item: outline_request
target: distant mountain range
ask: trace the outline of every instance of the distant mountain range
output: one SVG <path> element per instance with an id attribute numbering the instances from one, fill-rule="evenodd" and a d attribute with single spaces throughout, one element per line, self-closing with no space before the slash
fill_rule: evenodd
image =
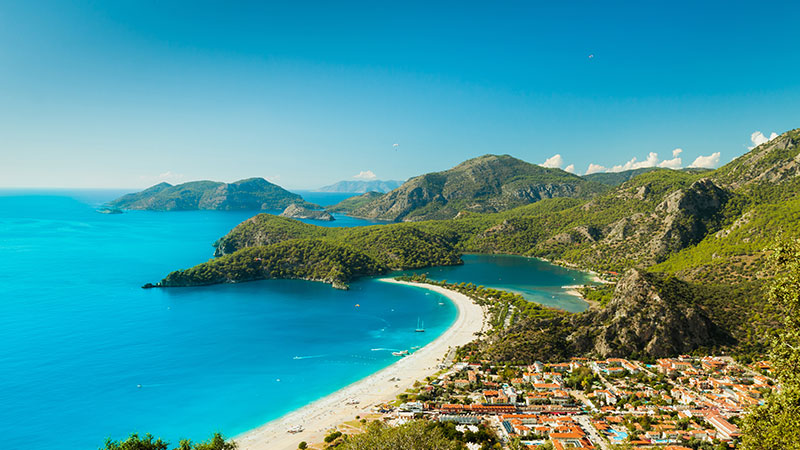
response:
<path id="1" fill-rule="evenodd" d="M 319 192 L 354 193 L 361 193 L 374 192 L 385 193 L 395 189 L 402 185 L 403 181 L 391 180 L 373 180 L 369 181 L 353 180 L 344 180 L 330 185 L 319 188 L 314 191 Z"/>
<path id="2" fill-rule="evenodd" d="M 251 178 L 229 183 L 206 181 L 196 181 L 175 185 L 163 182 L 137 193 L 127 194 L 107 204 L 109 208 L 136 210 L 178 211 L 191 210 L 281 210 L 292 204 L 303 206 L 318 207 L 307 202 L 299 195 L 288 191 L 262 178 Z"/>
<path id="3" fill-rule="evenodd" d="M 605 273 L 616 285 L 604 285 L 586 294 L 600 304 L 579 315 L 527 313 L 518 307 L 507 311 L 511 320 L 487 344 L 480 358 L 528 363 L 535 360 L 573 355 L 662 357 L 704 349 L 755 357 L 765 351 L 778 320 L 765 298 L 764 286 L 773 276 L 766 257 L 777 239 L 800 239 L 800 131 L 794 129 L 765 143 L 718 169 L 709 171 L 657 169 L 630 174 L 620 173 L 594 181 L 555 169 L 547 169 L 504 155 L 489 155 L 464 162 L 450 170 L 417 176 L 387 194 L 369 194 L 347 199 L 351 214 L 407 223 L 394 223 L 357 229 L 330 229 L 263 214 L 245 221 L 216 243 L 218 257 L 189 270 L 173 272 L 162 281 L 161 286 L 195 285 L 269 278 L 303 278 L 343 285 L 360 275 L 385 273 L 392 269 L 457 264 L 459 253 L 499 253 L 532 256 Z"/>
<path id="4" fill-rule="evenodd" d="M 372 219 L 396 221 L 413 221 L 454 218 L 460 211 L 483 212 L 499 212 L 552 197 L 568 197 L 587 198 L 606 189 L 603 184 L 590 181 L 559 169 L 546 168 L 505 155 L 486 155 L 463 162 L 450 170 L 425 174 L 410 179 L 394 190 L 369 202 L 362 203 L 350 211 L 351 215 Z M 347 205 L 336 205 L 337 210 L 346 209 Z"/>

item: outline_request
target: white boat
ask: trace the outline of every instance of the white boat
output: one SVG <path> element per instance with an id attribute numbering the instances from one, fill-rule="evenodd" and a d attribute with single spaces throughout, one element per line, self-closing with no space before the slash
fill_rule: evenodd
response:
<path id="1" fill-rule="evenodd" d="M 422 321 L 418 318 L 417 329 L 416 327 L 415 332 L 423 332 L 425 331 L 424 326 L 424 322 Z"/>
<path id="2" fill-rule="evenodd" d="M 409 351 L 407 350 L 404 350 L 400 351 L 392 352 L 392 355 L 395 356 L 405 356 L 409 354 Z"/>
<path id="3" fill-rule="evenodd" d="M 304 427 L 301 425 L 296 425 L 286 430 L 289 433 L 293 433 L 291 434 L 299 433 L 304 431 Z"/>

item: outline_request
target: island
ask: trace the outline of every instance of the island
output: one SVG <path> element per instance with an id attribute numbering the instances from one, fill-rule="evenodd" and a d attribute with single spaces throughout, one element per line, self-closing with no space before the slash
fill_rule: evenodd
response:
<path id="1" fill-rule="evenodd" d="M 176 185 L 163 182 L 137 193 L 127 194 L 104 205 L 106 209 L 169 211 L 204 210 L 281 210 L 292 204 L 315 209 L 319 206 L 307 202 L 299 195 L 288 191 L 262 178 L 249 178 L 230 183 L 210 181 L 194 181 Z"/>

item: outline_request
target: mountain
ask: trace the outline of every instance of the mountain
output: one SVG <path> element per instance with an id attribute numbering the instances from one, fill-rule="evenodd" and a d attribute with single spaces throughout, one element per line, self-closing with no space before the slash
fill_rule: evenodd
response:
<path id="1" fill-rule="evenodd" d="M 356 196 L 348 198 L 334 205 L 327 208 L 330 212 L 337 212 L 350 213 L 362 206 L 373 201 L 378 198 L 386 194 L 384 194 L 377 192 L 366 192 L 366 193 Z"/>
<path id="2" fill-rule="evenodd" d="M 558 169 L 551 169 L 528 163 L 507 155 L 486 155 L 466 161 L 451 169 L 441 172 L 430 173 L 412 178 L 398 188 L 355 209 L 351 214 L 362 218 L 396 221 L 415 221 L 453 218 L 461 211 L 484 212 L 498 212 L 552 197 L 588 197 L 603 190 L 604 186 Z"/>
<path id="3" fill-rule="evenodd" d="M 369 181 L 353 180 L 345 180 L 314 190 L 318 192 L 357 193 L 377 192 L 381 193 L 385 193 L 397 188 L 404 183 L 402 181 L 392 180 L 373 180 Z"/>
<path id="4" fill-rule="evenodd" d="M 109 203 L 107 207 L 133 210 L 177 211 L 182 210 L 274 210 L 283 209 L 292 204 L 310 205 L 299 196 L 261 178 L 250 178 L 230 183 L 207 181 L 194 181 L 173 186 L 168 183 L 160 183 L 143 191 L 125 195 Z"/>
<path id="5" fill-rule="evenodd" d="M 654 170 L 659 170 L 656 168 L 641 168 L 639 169 L 635 169 L 617 172 L 603 172 L 585 175 L 582 178 L 610 186 L 617 186 L 637 176 Z"/>
<path id="6" fill-rule="evenodd" d="M 293 203 L 286 208 L 279 216 L 284 217 L 298 219 L 308 219 L 324 221 L 332 221 L 336 219 L 331 214 L 324 210 L 316 210 L 301 206 Z"/>
<path id="7" fill-rule="evenodd" d="M 314 255 L 316 261 L 327 262 L 314 272 L 323 279 L 339 281 L 396 267 L 453 264 L 461 253 L 503 253 L 540 257 L 562 264 L 603 272 L 613 281 L 624 274 L 601 302 L 585 313 L 546 315 L 528 320 L 510 310 L 511 325 L 487 343 L 495 355 L 538 357 L 545 348 L 565 354 L 658 356 L 711 348 L 752 356 L 763 353 L 775 328 L 776 314 L 766 306 L 763 287 L 773 276 L 765 255 L 777 239 L 800 239 L 800 129 L 787 132 L 714 171 L 651 170 L 600 192 L 592 183 L 561 171 L 540 172 L 513 158 L 492 156 L 470 160 L 450 171 L 413 178 L 392 193 L 355 197 L 356 211 L 392 204 L 389 211 L 404 220 L 451 215 L 449 219 L 379 225 L 348 231 L 311 226 L 262 214 L 242 224 L 217 242 L 217 256 L 251 263 L 254 251 L 268 256 L 293 254 L 291 248 L 307 249 L 309 240 L 320 239 L 332 245 Z M 191 272 L 193 277 L 174 276 L 169 280 L 242 280 L 253 274 L 216 259 Z M 541 192 L 529 187 L 533 178 L 539 181 L 550 175 L 545 185 L 574 195 L 544 199 L 500 212 L 484 212 L 511 207 L 517 197 L 507 192 Z M 336 260 L 335 252 L 351 252 L 358 266 L 348 270 L 347 260 Z M 280 269 L 267 275 L 296 277 L 307 272 Z M 290 267 L 304 267 L 301 259 L 294 258 Z M 441 200 L 424 203 L 435 191 Z M 401 209 L 403 199 L 417 201 Z M 528 169 L 537 176 L 517 176 Z M 465 196 L 474 207 L 463 209 Z M 319 275 L 327 269 L 336 276 Z"/>

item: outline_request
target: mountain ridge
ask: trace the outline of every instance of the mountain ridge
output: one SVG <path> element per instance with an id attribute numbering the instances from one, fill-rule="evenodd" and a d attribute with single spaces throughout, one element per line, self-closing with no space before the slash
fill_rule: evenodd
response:
<path id="1" fill-rule="evenodd" d="M 321 187 L 312 191 L 317 192 L 357 193 L 361 194 L 369 192 L 374 192 L 385 193 L 397 188 L 403 184 L 403 181 L 395 180 L 344 180 L 333 184 Z"/>
<path id="2" fill-rule="evenodd" d="M 546 168 L 505 155 L 485 155 L 462 162 L 449 170 L 428 173 L 412 178 L 396 189 L 351 211 L 354 216 L 372 219 L 395 221 L 415 221 L 454 218 L 460 211 L 497 212 L 535 202 L 545 198 L 589 196 L 604 190 L 604 186 L 587 180 L 559 169 Z"/>
<path id="3" fill-rule="evenodd" d="M 218 182 L 206 180 L 195 181 L 174 185 L 164 182 L 157 184 L 137 193 L 127 194 L 108 203 L 109 207 L 132 210 L 179 211 L 194 210 L 273 210 L 283 209 L 292 204 L 303 206 L 318 207 L 305 201 L 300 195 L 292 193 L 262 178 L 255 177 L 240 180 L 230 183 Z"/>

